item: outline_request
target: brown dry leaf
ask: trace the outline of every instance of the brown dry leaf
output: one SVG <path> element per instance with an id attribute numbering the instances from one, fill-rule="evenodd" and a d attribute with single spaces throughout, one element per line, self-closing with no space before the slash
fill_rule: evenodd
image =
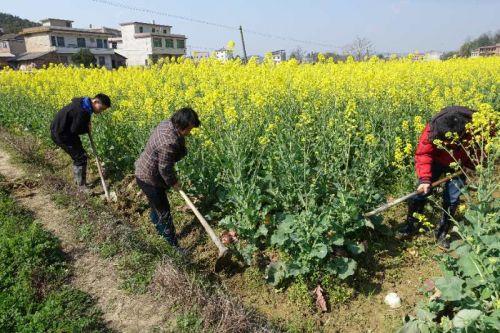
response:
<path id="1" fill-rule="evenodd" d="M 423 284 L 424 284 L 424 286 L 425 290 L 429 292 L 433 290 L 434 290 L 435 286 L 434 281 L 430 279 L 426 279 Z"/>
<path id="2" fill-rule="evenodd" d="M 316 306 L 323 312 L 327 312 L 328 310 L 326 300 L 324 296 L 324 292 L 321 286 L 319 285 L 315 288 L 314 292 L 316 299 Z"/>

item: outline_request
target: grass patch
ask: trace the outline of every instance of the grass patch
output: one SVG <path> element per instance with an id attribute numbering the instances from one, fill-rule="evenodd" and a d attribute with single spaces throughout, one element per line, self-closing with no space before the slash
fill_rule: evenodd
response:
<path id="1" fill-rule="evenodd" d="M 60 245 L 60 241 L 36 223 L 30 213 L 21 209 L 9 195 L 5 189 L 0 188 L 0 332 L 74 332 L 107 331 L 103 320 L 101 311 L 97 308 L 93 299 L 88 295 L 67 285 L 70 269 Z"/>

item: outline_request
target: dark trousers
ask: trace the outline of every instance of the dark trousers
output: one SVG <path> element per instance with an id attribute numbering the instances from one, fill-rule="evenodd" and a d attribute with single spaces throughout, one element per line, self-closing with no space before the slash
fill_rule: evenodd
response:
<path id="1" fill-rule="evenodd" d="M 136 178 L 136 182 L 146 196 L 148 200 L 151 209 L 150 216 L 151 220 L 159 234 L 163 236 L 171 245 L 177 246 L 177 242 L 175 234 L 175 229 L 165 188 L 153 186 L 144 182 L 138 178 Z"/>
<path id="2" fill-rule="evenodd" d="M 54 143 L 66 152 L 71 157 L 73 161 L 73 165 L 79 167 L 86 166 L 88 158 L 85 150 L 79 137 L 68 141 L 64 141 L 57 137 L 52 134 L 51 136 Z"/>

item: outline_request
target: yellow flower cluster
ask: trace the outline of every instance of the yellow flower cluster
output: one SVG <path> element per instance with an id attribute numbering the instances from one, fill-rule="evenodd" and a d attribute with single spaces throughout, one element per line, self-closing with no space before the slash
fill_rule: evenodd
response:
<path id="1" fill-rule="evenodd" d="M 232 130 L 236 124 L 249 124 L 262 127 L 260 145 L 267 145 L 272 139 L 272 134 L 282 131 L 283 120 L 275 121 L 279 111 L 290 107 L 298 113 L 293 119 L 295 128 L 310 136 L 321 134 L 320 131 L 338 131 L 340 126 L 348 137 L 357 137 L 369 147 L 390 143 L 394 153 L 390 158 L 393 165 L 400 168 L 409 163 L 417 139 L 431 115 L 448 105 L 462 105 L 481 110 L 474 118 L 474 127 L 484 132 L 492 122 L 498 122 L 498 88 L 500 80 L 500 57 L 469 59 L 454 59 L 442 62 L 420 62 L 410 59 L 395 59 L 384 61 L 372 58 L 364 62 L 356 62 L 351 59 L 337 64 L 321 55 L 317 64 L 300 64 L 294 60 L 276 64 L 268 59 L 261 64 L 254 59 L 245 64 L 238 60 L 222 63 L 212 59 L 195 62 L 188 59 L 167 60 L 150 67 L 121 68 L 116 70 L 92 69 L 55 65 L 28 73 L 9 70 L 0 71 L 0 99 L 12 98 L 7 107 L 22 109 L 22 104 L 37 103 L 47 112 L 40 116 L 40 125 L 30 124 L 30 128 L 45 128 L 54 111 L 66 104 L 75 96 L 91 95 L 102 92 L 111 96 L 113 103 L 108 126 L 125 126 L 126 132 L 113 131 L 113 135 L 131 136 L 149 131 L 152 126 L 180 107 L 190 106 L 199 112 L 204 125 L 209 119 L 211 125 L 202 127 L 196 135 L 202 145 L 208 148 L 218 144 L 215 132 Z M 30 121 L 21 113 L 16 121 L 24 126 Z M 371 121 L 378 119 L 378 127 L 372 126 Z M 380 125 L 393 122 L 382 131 Z M 26 117 L 32 117 L 27 111 Z"/>

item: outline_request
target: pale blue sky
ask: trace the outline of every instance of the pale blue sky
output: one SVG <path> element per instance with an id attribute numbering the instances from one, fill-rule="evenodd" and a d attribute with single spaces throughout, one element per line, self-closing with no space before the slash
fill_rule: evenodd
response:
<path id="1" fill-rule="evenodd" d="M 241 25 L 246 29 L 287 37 L 291 39 L 312 41 L 330 45 L 331 47 L 301 43 L 297 41 L 265 37 L 250 33 L 245 34 L 248 54 L 262 54 L 267 51 L 278 49 L 291 50 L 300 45 L 304 50 L 328 51 L 333 50 L 333 46 L 345 46 L 357 36 L 370 38 L 377 51 L 397 52 L 441 50 L 450 50 L 458 48 L 467 36 L 475 37 L 481 33 L 500 29 L 500 0 L 310 0 L 231 0 L 206 1 L 196 0 L 107 0 L 107 1 L 220 24 L 230 26 Z M 222 47 L 230 40 L 236 41 L 238 52 L 240 48 L 238 31 L 183 20 L 178 18 L 115 7 L 91 0 L 0 0 L 0 11 L 37 21 L 47 17 L 74 19 L 76 27 L 103 26 L 117 27 L 120 22 L 139 21 L 154 22 L 173 25 L 173 32 L 187 35 L 188 43 L 193 49 Z"/>

